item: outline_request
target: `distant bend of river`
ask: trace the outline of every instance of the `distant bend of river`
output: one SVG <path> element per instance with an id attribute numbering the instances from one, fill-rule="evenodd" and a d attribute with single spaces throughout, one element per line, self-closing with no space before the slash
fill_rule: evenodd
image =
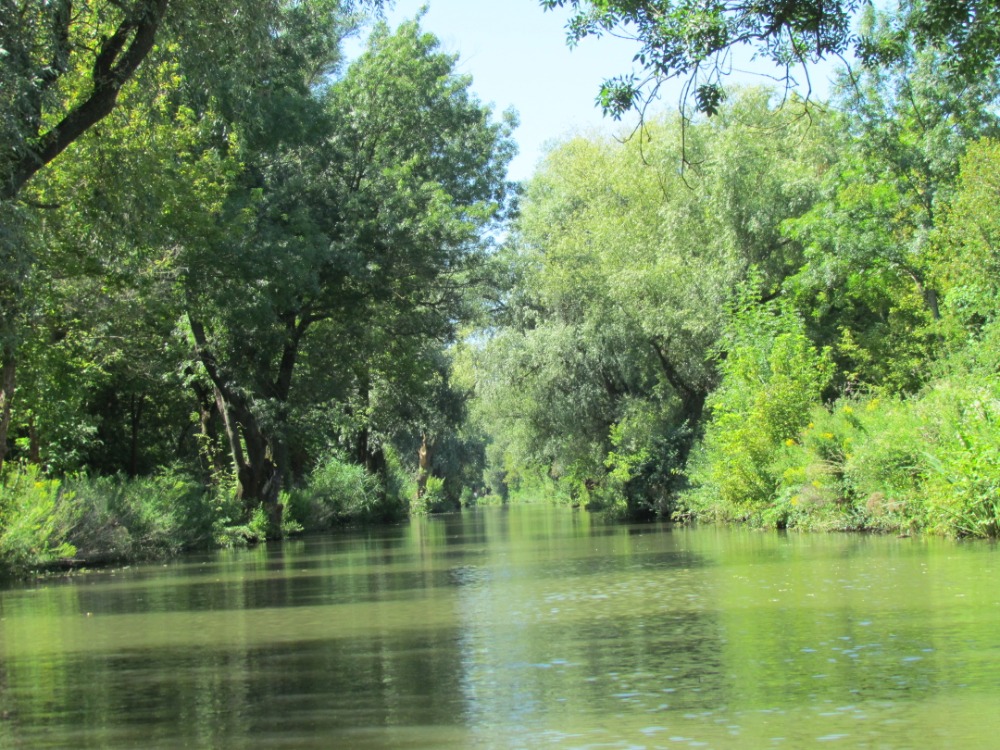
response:
<path id="1" fill-rule="evenodd" d="M 616 524 L 582 511 L 540 505 L 480 509 L 383 528 L 359 530 L 45 582 L 0 591 L 0 748 L 892 748 L 995 748 L 1000 744 L 1000 551 L 989 543 L 851 535 L 789 535 L 729 529 Z"/>

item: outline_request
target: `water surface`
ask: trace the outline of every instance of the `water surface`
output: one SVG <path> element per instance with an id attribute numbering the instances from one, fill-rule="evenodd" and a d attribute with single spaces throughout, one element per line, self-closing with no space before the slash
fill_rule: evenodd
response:
<path id="1" fill-rule="evenodd" d="M 1000 742 L 1000 553 L 990 544 L 847 535 L 784 535 L 738 530 L 612 524 L 581 511 L 526 506 L 475 511 L 235 552 L 192 557 L 174 563 L 93 573 L 0 592 L 0 748 L 148 748 L 801 748 L 989 748 Z"/>

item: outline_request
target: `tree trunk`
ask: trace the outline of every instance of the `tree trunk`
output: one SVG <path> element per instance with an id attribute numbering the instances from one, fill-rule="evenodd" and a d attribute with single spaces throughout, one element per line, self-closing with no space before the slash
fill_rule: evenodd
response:
<path id="1" fill-rule="evenodd" d="M 266 513 L 268 520 L 267 539 L 280 539 L 284 506 L 278 501 L 283 480 L 283 470 L 274 461 L 273 440 L 268 439 L 252 411 L 244 403 L 228 404 L 219 393 L 220 407 L 233 454 L 239 485 L 237 495 L 248 511 L 260 505 Z"/>
<path id="2" fill-rule="evenodd" d="M 238 495 L 248 511 L 260 504 L 268 516 L 268 538 L 280 538 L 283 508 L 279 500 L 288 469 L 289 455 L 282 433 L 287 423 L 287 405 L 300 343 L 310 324 L 309 320 L 289 316 L 285 323 L 286 335 L 276 377 L 271 381 L 263 371 L 258 382 L 264 383 L 257 395 L 270 399 L 278 404 L 277 426 L 266 432 L 252 406 L 251 397 L 232 386 L 223 375 L 208 341 L 204 324 L 188 312 L 187 316 L 200 360 L 214 386 L 216 403 L 228 437 L 239 484 Z"/>
<path id="3" fill-rule="evenodd" d="M 9 345 L 3 345 L 0 351 L 0 473 L 2 471 L 7 449 L 7 440 L 12 411 L 12 404 L 15 392 L 16 358 L 13 348 Z"/>
<path id="4" fill-rule="evenodd" d="M 29 433 L 29 452 L 28 459 L 29 463 L 37 466 L 41 464 L 40 455 L 40 443 L 34 415 L 33 413 L 29 415 L 28 429 Z"/>
<path id="5" fill-rule="evenodd" d="M 423 433 L 421 446 L 418 451 L 417 497 L 422 498 L 426 491 L 427 480 L 431 475 L 431 465 L 433 457 L 434 441 L 429 441 L 426 433 Z"/>
<path id="6" fill-rule="evenodd" d="M 206 463 L 206 468 L 213 479 L 222 475 L 227 468 L 224 458 L 224 454 L 219 445 L 219 437 L 216 418 L 218 414 L 218 404 L 216 398 L 210 395 L 209 389 L 197 381 L 192 381 L 191 385 L 197 399 L 199 419 L 199 428 L 201 445 L 198 452 Z"/>
<path id="7" fill-rule="evenodd" d="M 664 376 L 674 391 L 681 403 L 681 418 L 688 428 L 689 432 L 677 447 L 678 453 L 678 462 L 680 466 L 685 465 L 697 438 L 697 433 L 704 415 L 704 411 L 708 393 L 707 387 L 693 387 L 683 379 L 666 353 L 666 348 L 663 342 L 653 338 L 650 343 L 659 360 Z"/>
<path id="8" fill-rule="evenodd" d="M 214 354 L 209 347 L 204 325 L 188 313 L 188 319 L 197 348 L 197 354 L 214 386 L 216 402 L 228 439 L 238 482 L 238 498 L 242 500 L 246 509 L 251 510 L 259 504 L 263 506 L 269 518 L 268 537 L 280 536 L 282 508 L 278 502 L 282 475 L 272 460 L 270 443 L 245 396 L 230 388 L 220 372 Z"/>
<path id="9" fill-rule="evenodd" d="M 131 399 L 130 432 L 130 451 L 128 471 L 128 475 L 133 478 L 138 475 L 139 453 L 139 435 L 141 420 L 145 399 L 142 395 L 137 396 L 133 395 Z"/>

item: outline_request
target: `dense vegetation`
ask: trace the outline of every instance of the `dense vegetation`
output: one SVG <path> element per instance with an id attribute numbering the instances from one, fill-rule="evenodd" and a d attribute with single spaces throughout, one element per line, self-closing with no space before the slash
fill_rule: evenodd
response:
<path id="1" fill-rule="evenodd" d="M 479 371 L 477 413 L 488 435 L 493 471 L 511 488 L 533 492 L 542 486 L 576 500 L 627 512 L 745 521 L 766 526 L 890 530 L 931 529 L 958 535 L 996 535 L 1000 518 L 1000 450 L 996 275 L 997 231 L 998 82 L 995 67 L 984 68 L 974 84 L 950 73 L 945 52 L 912 44 L 888 63 L 843 74 L 829 107 L 794 99 L 782 102 L 769 90 L 744 89 L 720 104 L 716 116 L 699 120 L 655 119 L 632 141 L 579 137 L 556 147 L 527 187 L 513 237 L 505 251 L 513 276 L 492 337 L 467 355 Z M 900 26 L 871 14 L 866 19 L 872 34 Z"/>
<path id="2" fill-rule="evenodd" d="M 483 497 L 547 495 L 627 514 L 740 520 L 773 527 L 854 528 L 996 536 L 1000 530 L 1000 261 L 999 80 L 991 57 L 972 80 L 953 64 L 958 49 L 904 18 L 865 15 L 862 37 L 893 51 L 842 77 L 831 102 L 823 105 L 755 88 L 712 94 L 711 118 L 649 117 L 635 138 L 577 137 L 556 146 L 523 190 L 516 213 L 504 171 L 513 151 L 513 115 L 494 116 L 417 23 L 375 29 L 362 56 L 344 66 L 340 42 L 357 29 L 365 6 L 331 0 L 261 2 L 250 16 L 219 2 L 201 8 L 165 2 L 93 3 L 69 16 L 70 4 L 30 2 L 3 23 L 0 231 L 0 559 L 14 568 L 61 560 L 123 559 L 457 506 Z"/>
<path id="3" fill-rule="evenodd" d="M 493 234 L 508 209 L 506 166 L 513 152 L 512 115 L 496 116 L 470 92 L 470 83 L 416 22 L 372 31 L 365 51 L 345 68 L 340 43 L 361 21 L 353 3 L 312 0 L 229 9 L 173 5 L 29 3 L 0 26 L 19 67 L 5 63 L 5 153 L 14 153 L 3 210 L 0 312 L 4 374 L 0 452 L 4 479 L 0 548 L 8 561 L 131 556 L 243 537 L 277 536 L 304 525 L 321 529 L 344 519 L 398 517 L 415 491 L 418 446 L 461 421 L 462 401 L 450 384 L 447 347 L 475 304 Z M 154 22 L 155 39 L 142 63 L 115 80 L 117 102 L 46 162 L 43 147 L 60 117 L 71 118 L 108 73 L 107 37 L 138 38 L 135 23 Z M 432 482 L 426 503 L 444 491 Z M 25 158 L 36 170 L 21 180 Z M 453 436 L 454 451 L 473 450 Z M 31 110 L 18 121 L 16 106 Z"/>

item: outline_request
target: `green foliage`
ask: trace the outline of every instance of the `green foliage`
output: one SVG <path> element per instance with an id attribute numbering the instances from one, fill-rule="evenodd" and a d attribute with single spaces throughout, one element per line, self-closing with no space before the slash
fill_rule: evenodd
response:
<path id="1" fill-rule="evenodd" d="M 945 308 L 958 321 L 964 330 L 976 336 L 997 319 L 1000 308 L 1000 257 L 997 252 L 1000 242 L 1000 177 L 1000 141 L 983 139 L 971 144 L 962 161 L 954 198 L 949 205 L 934 237 L 934 273 L 947 295 Z"/>
<path id="2" fill-rule="evenodd" d="M 366 471 L 365 467 L 346 462 L 335 456 L 330 456 L 317 465 L 302 488 L 291 491 L 288 495 L 288 513 L 307 531 L 319 531 L 328 530 L 338 525 L 353 523 L 369 523 L 393 515 L 388 507 L 393 501 L 388 495 L 377 477 Z"/>
<path id="3" fill-rule="evenodd" d="M 869 396 L 841 401 L 829 407 L 816 404 L 809 413 L 810 422 L 771 453 L 769 462 L 761 471 L 771 494 L 754 508 L 694 504 L 695 509 L 722 517 L 740 517 L 759 525 L 818 530 L 849 530 L 862 529 L 901 533 L 924 530 L 955 536 L 996 537 L 1000 520 L 1000 436 L 997 426 L 1000 385 L 996 376 L 956 372 L 929 385 L 920 394 L 906 398 Z"/>
<path id="4" fill-rule="evenodd" d="M 817 343 L 832 347 L 839 371 L 835 385 L 840 390 L 875 387 L 897 393 L 915 393 L 932 373 L 927 363 L 941 354 L 941 332 L 938 325 L 942 296 L 948 292 L 936 267 L 933 237 L 954 191 L 962 153 L 971 141 L 997 132 L 1000 86 L 995 69 L 984 70 L 972 83 L 941 74 L 944 52 L 930 48 L 918 53 L 910 46 L 904 54 L 885 67 L 842 79 L 836 100 L 839 129 L 838 160 L 825 176 L 822 197 L 802 216 L 783 223 L 786 234 L 804 244 L 806 262 L 785 286 L 808 321 L 810 335 Z M 892 21 L 882 17 L 871 22 L 880 27 Z"/>
<path id="5" fill-rule="evenodd" d="M 18 571 L 44 565 L 59 559 L 73 556 L 76 550 L 70 542 L 73 520 L 67 506 L 74 500 L 72 492 L 66 492 L 59 480 L 45 478 L 35 467 L 9 467 L 0 484 L 0 566 L 9 570 Z"/>
<path id="6" fill-rule="evenodd" d="M 611 427 L 610 442 L 612 446 L 605 460 L 608 472 L 602 490 L 605 503 L 615 508 L 623 515 L 634 517 L 657 515 L 669 517 L 675 509 L 674 501 L 677 490 L 682 486 L 685 446 L 690 443 L 694 426 L 686 424 L 678 425 L 665 418 L 663 413 L 650 408 L 649 404 L 638 402 L 626 408 L 624 418 Z"/>
<path id="7" fill-rule="evenodd" d="M 42 567 L 63 559 L 71 560 L 76 564 L 116 562 L 165 557 L 187 550 L 211 547 L 227 536 L 226 528 L 239 520 L 239 508 L 231 493 L 221 488 L 214 492 L 207 490 L 202 483 L 179 471 L 163 470 L 155 476 L 130 480 L 121 476 L 90 477 L 83 475 L 71 475 L 62 480 L 46 479 L 36 467 L 12 465 L 4 475 L 0 521 L 0 565 L 13 572 Z"/>
<path id="8" fill-rule="evenodd" d="M 129 480 L 121 476 L 94 477 L 80 476 L 66 478 L 65 486 L 73 495 L 74 524 L 71 537 L 81 560 L 98 562 L 155 558 L 174 555 L 185 550 L 211 547 L 217 535 L 232 520 L 234 508 L 225 495 L 216 496 L 191 476 L 167 469 L 155 476 Z"/>
<path id="9" fill-rule="evenodd" d="M 693 97 L 698 111 L 714 115 L 724 94 L 722 83 L 731 70 L 733 50 L 748 47 L 753 59 L 769 62 L 790 79 L 795 67 L 803 67 L 808 81 L 809 67 L 823 59 L 853 56 L 872 69 L 895 61 L 913 47 L 937 46 L 949 53 L 942 63 L 952 77 L 963 82 L 975 81 L 983 71 L 995 67 L 1000 48 L 1000 12 L 991 0 L 909 0 L 900 4 L 901 15 L 889 29 L 875 29 L 863 23 L 858 32 L 851 27 L 859 8 L 870 14 L 872 6 L 852 0 L 763 0 L 750 5 L 734 2 L 699 3 L 670 0 L 540 0 L 543 8 L 570 7 L 574 10 L 567 25 L 567 39 L 572 46 L 587 36 L 612 35 L 634 40 L 638 49 L 634 58 L 642 74 L 623 75 L 606 80 L 597 99 L 606 111 L 617 118 L 632 108 L 643 110 L 665 80 L 686 77 L 685 97 Z"/>
<path id="10" fill-rule="evenodd" d="M 790 527 L 828 530 L 869 529 L 888 531 L 907 531 L 922 525 L 923 511 L 920 488 L 923 459 L 923 436 L 916 430 L 907 400 L 872 397 L 866 399 L 844 401 L 829 407 L 817 406 L 812 409 L 809 424 L 793 439 L 788 440 L 771 469 L 777 486 L 772 516 L 784 516 L 783 523 Z"/>
<path id="11" fill-rule="evenodd" d="M 832 374 L 832 365 L 828 351 L 817 351 L 806 336 L 804 322 L 787 305 L 776 303 L 765 306 L 747 301 L 754 296 L 752 284 L 744 289 L 744 300 L 727 326 L 722 346 L 725 356 L 721 364 L 722 381 L 707 403 L 712 413 L 693 480 L 699 487 L 689 502 L 700 510 L 714 506 L 716 515 L 736 517 L 759 509 L 773 499 L 778 486 L 770 468 L 785 441 L 793 439 L 807 421 L 812 407 L 817 404 Z"/>
<path id="12" fill-rule="evenodd" d="M 699 514 L 772 526 L 997 536 L 997 373 L 1000 366 L 1000 140 L 993 10 L 982 4 L 908 4 L 896 16 L 866 11 L 856 40 L 844 34 L 853 5 L 765 4 L 751 9 L 647 2 L 545 1 L 574 7 L 573 39 L 628 26 L 644 46 L 636 61 L 653 75 L 609 81 L 601 101 L 619 114 L 674 72 L 694 75 L 687 92 L 708 118 L 648 118 L 634 140 L 578 136 L 555 146 L 527 185 L 514 223 L 507 177 L 515 118 L 479 103 L 453 57 L 416 23 L 376 28 L 364 53 L 342 71 L 340 41 L 357 24 L 356 3 L 326 0 L 202 4 L 101 2 L 79 7 L 30 1 L 0 10 L 0 252 L 0 439 L 13 456 L 0 501 L 0 564 L 22 570 L 72 555 L 83 561 L 138 559 L 213 544 L 247 544 L 278 535 L 518 498 L 586 505 L 624 516 Z M 727 92 L 712 62 L 740 37 L 782 66 L 856 45 L 866 65 L 842 82 L 828 110 L 762 88 Z M 45 134 L 99 91 L 97 54 L 137 6 L 155 6 L 156 43 L 120 72 L 109 106 L 53 151 Z M 969 60 L 988 61 L 972 80 L 962 74 Z M 417 469 L 427 471 L 427 485 L 417 501 Z"/>
<path id="13" fill-rule="evenodd" d="M 464 486 L 460 494 L 459 501 L 461 508 L 469 508 L 474 507 L 478 504 L 477 502 L 478 498 L 471 487 Z"/>
<path id="14" fill-rule="evenodd" d="M 222 215 L 235 232 L 192 239 L 183 249 L 184 306 L 197 355 L 195 369 L 204 388 L 219 392 L 230 420 L 241 424 L 243 450 L 232 449 L 246 500 L 272 502 L 277 477 L 297 481 L 316 456 L 307 453 L 315 444 L 338 443 L 373 471 L 404 420 L 429 422 L 437 392 L 447 387 L 433 375 L 442 346 L 453 337 L 456 324 L 468 314 L 463 290 L 489 241 L 485 236 L 504 209 L 507 185 L 503 175 L 512 151 L 510 116 L 494 123 L 491 110 L 471 96 L 468 79 L 455 73 L 455 59 L 439 50 L 437 40 L 412 21 L 393 33 L 381 25 L 372 33 L 367 50 L 316 97 L 307 90 L 297 114 L 300 128 L 271 132 L 272 139 L 247 149 L 245 170 L 228 195 Z M 327 434 L 300 441 L 299 419 L 307 426 L 326 420 Z M 261 107 L 283 107 L 283 103 L 264 99 Z M 242 439 L 229 430 L 230 444 Z"/>
<path id="15" fill-rule="evenodd" d="M 927 450 L 925 490 L 928 526 L 933 529 L 960 536 L 1000 537 L 1000 381 L 995 372 L 985 377 L 955 378 L 939 383 L 924 399 L 922 416 L 931 416 L 934 442 Z"/>
<path id="16" fill-rule="evenodd" d="M 445 491 L 445 480 L 431 474 L 427 479 L 423 494 L 419 497 L 414 496 L 410 503 L 410 512 L 416 514 L 439 513 L 458 509 L 448 497 Z"/>
<path id="17" fill-rule="evenodd" d="M 269 538 L 270 528 L 270 523 L 266 509 L 262 504 L 251 509 L 246 517 L 246 522 L 226 525 L 218 529 L 215 536 L 216 544 L 223 547 L 242 547 L 263 542 Z M 294 520 L 283 517 L 282 527 L 281 531 L 283 535 L 289 533 L 296 533 L 302 529 Z"/>
<path id="18" fill-rule="evenodd" d="M 527 186 L 513 237 L 503 257 L 512 270 L 496 322 L 483 346 L 473 353 L 477 375 L 476 417 L 492 441 L 487 451 L 491 472 L 514 485 L 532 475 L 534 483 L 555 479 L 573 501 L 624 507 L 631 516 L 671 510 L 672 496 L 683 482 L 682 469 L 701 424 L 705 399 L 718 380 L 715 364 L 707 354 L 719 341 L 733 289 L 756 264 L 771 288 L 802 262 L 798 244 L 780 236 L 779 223 L 807 209 L 818 185 L 817 175 L 826 159 L 823 127 L 806 128 L 790 109 L 776 111 L 769 91 L 754 89 L 729 98 L 711 122 L 688 125 L 665 119 L 647 123 L 648 141 L 574 138 L 552 150 L 540 171 Z M 676 162 L 685 147 L 698 167 L 677 175 Z"/>

